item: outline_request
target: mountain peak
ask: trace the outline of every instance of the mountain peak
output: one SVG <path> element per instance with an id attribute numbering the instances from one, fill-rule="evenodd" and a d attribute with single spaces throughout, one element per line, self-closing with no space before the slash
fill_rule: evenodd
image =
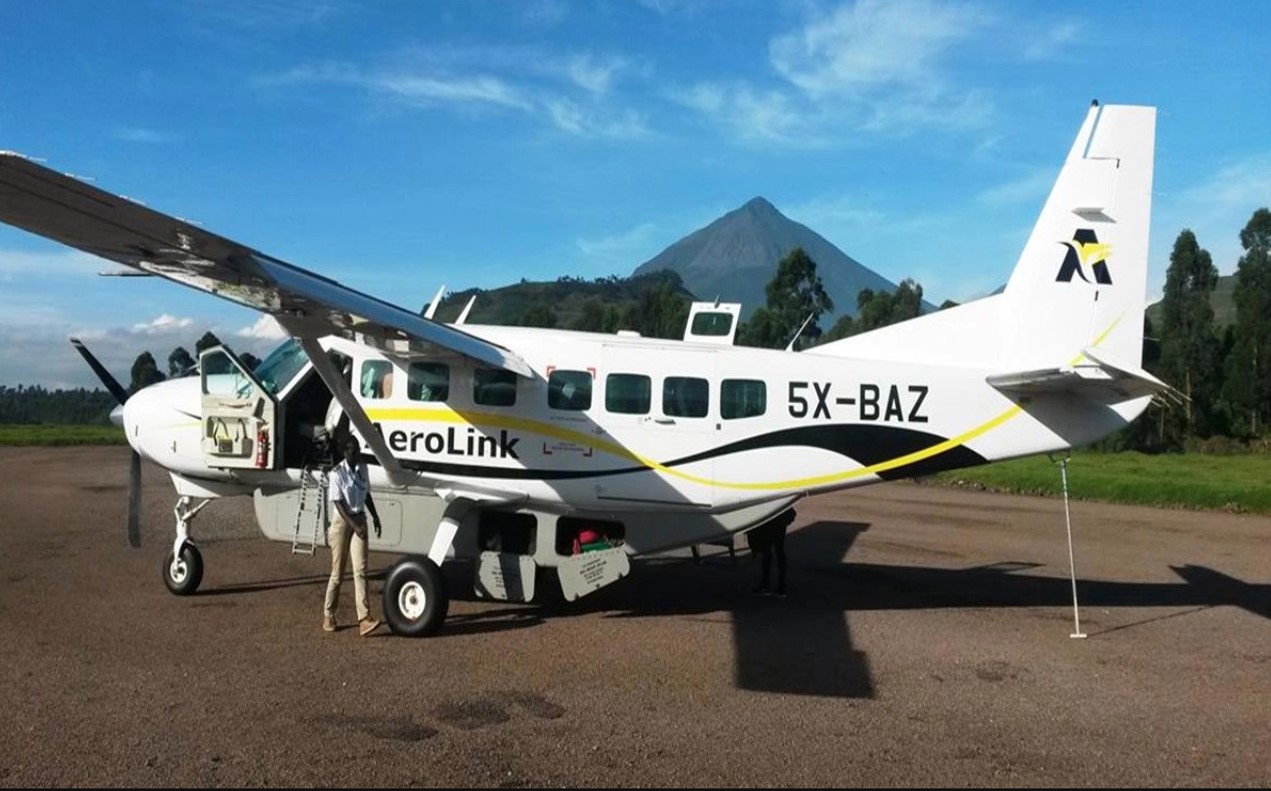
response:
<path id="1" fill-rule="evenodd" d="M 766 302 L 766 285 L 778 268 L 781 259 L 799 246 L 816 262 L 818 274 L 835 307 L 820 320 L 827 330 L 841 314 L 854 315 L 857 295 L 864 288 L 892 293 L 896 285 L 866 268 L 809 228 L 788 218 L 763 196 L 757 196 L 707 225 L 684 237 L 635 269 L 634 274 L 641 275 L 663 269 L 677 271 L 686 289 L 703 299 L 719 298 L 742 304 L 742 317 L 748 317 Z"/>
<path id="2" fill-rule="evenodd" d="M 755 196 L 740 208 L 755 214 L 779 213 L 773 204 L 761 196 Z"/>

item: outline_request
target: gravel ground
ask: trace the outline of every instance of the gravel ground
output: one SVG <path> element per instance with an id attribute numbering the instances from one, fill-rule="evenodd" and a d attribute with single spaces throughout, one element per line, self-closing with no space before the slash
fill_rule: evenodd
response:
<path id="1" fill-rule="evenodd" d="M 7 786 L 1016 786 L 1271 785 L 1271 518 L 1073 503 L 1082 640 L 1075 639 L 1062 502 L 895 483 L 806 500 L 787 540 L 791 594 L 785 600 L 750 596 L 759 572 L 748 553 L 705 546 L 701 565 L 684 551 L 637 561 L 629 578 L 577 602 L 518 605 L 473 599 L 470 567 L 446 567 L 455 600 L 440 635 L 424 640 L 319 630 L 327 554 L 292 558 L 289 546 L 259 539 L 246 498 L 210 504 L 192 526 L 208 566 L 198 596 L 174 598 L 162 584 L 160 564 L 173 539 L 173 491 L 162 470 L 147 465 L 142 549 L 129 549 L 125 536 L 127 450 L 96 448 L 0 448 L 0 702 L 0 784 Z M 393 556 L 372 556 L 374 604 Z"/>

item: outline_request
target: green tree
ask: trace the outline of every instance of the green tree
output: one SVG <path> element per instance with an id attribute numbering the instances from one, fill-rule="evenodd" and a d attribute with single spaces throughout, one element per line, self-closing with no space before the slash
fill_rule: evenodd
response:
<path id="1" fill-rule="evenodd" d="M 856 327 L 854 318 L 850 315 L 844 313 L 834 324 L 821 338 L 821 344 L 828 343 L 856 334 Z"/>
<path id="2" fill-rule="evenodd" d="M 206 349 L 221 344 L 221 342 L 217 336 L 210 331 L 206 331 L 196 344 L 195 357 L 199 355 Z"/>
<path id="3" fill-rule="evenodd" d="M 599 298 L 589 297 L 582 303 L 578 317 L 571 324 L 570 329 L 591 332 L 606 332 L 607 313 L 604 305 Z"/>
<path id="4" fill-rule="evenodd" d="M 130 392 L 134 393 L 149 385 L 164 381 L 165 377 L 159 370 L 155 360 L 150 352 L 146 351 L 137 357 L 131 369 L 131 375 Z"/>
<path id="5" fill-rule="evenodd" d="M 807 321 L 795 344 L 796 349 L 805 348 L 816 343 L 822 334 L 818 323 L 821 316 L 833 309 L 833 302 L 826 293 L 816 270 L 817 266 L 801 247 L 795 247 L 779 262 L 777 272 L 765 287 L 766 307 L 757 310 L 739 332 L 739 342 L 744 345 L 772 348 L 784 348 Z"/>
<path id="6" fill-rule="evenodd" d="M 1218 343 L 1214 330 L 1210 295 L 1217 283 L 1218 273 L 1209 253 L 1200 247 L 1191 229 L 1184 229 L 1177 238 L 1170 256 L 1161 308 L 1160 347 L 1160 375 L 1168 382 L 1178 387 L 1189 399 L 1181 408 L 1172 410 L 1164 423 L 1171 436 L 1169 441 L 1162 435 L 1163 444 L 1180 444 L 1185 436 L 1207 436 L 1215 431 L 1217 397 L 1220 393 Z"/>
<path id="7" fill-rule="evenodd" d="M 541 303 L 535 303 L 523 312 L 517 324 L 521 326 L 533 327 L 552 328 L 557 326 L 556 316 L 550 307 Z"/>
<path id="8" fill-rule="evenodd" d="M 195 367 L 195 361 L 184 347 L 177 346 L 168 357 L 168 378 L 176 378 L 184 375 Z"/>
<path id="9" fill-rule="evenodd" d="M 633 329 L 643 336 L 674 339 L 682 338 L 691 302 L 680 293 L 675 284 L 668 280 L 662 280 L 642 287 L 634 304 L 628 306 L 622 311 L 618 329 Z"/>
<path id="10" fill-rule="evenodd" d="M 1265 430 L 1266 421 L 1271 415 L 1271 210 L 1262 207 L 1256 211 L 1239 235 L 1245 254 L 1239 261 L 1234 296 L 1236 311 L 1233 349 L 1227 360 L 1227 378 L 1226 399 L 1232 411 L 1233 423 L 1254 436 Z"/>

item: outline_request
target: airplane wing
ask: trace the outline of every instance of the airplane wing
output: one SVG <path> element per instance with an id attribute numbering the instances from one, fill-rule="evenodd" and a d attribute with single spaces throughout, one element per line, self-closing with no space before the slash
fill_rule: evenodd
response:
<path id="1" fill-rule="evenodd" d="M 105 192 L 72 176 L 54 171 L 14 152 L 0 151 L 0 221 L 149 274 L 156 275 L 273 315 L 285 330 L 301 341 L 319 373 L 395 484 L 421 477 L 403 470 L 337 371 L 329 364 L 316 339 L 328 335 L 343 335 L 398 355 L 444 350 L 531 378 L 532 368 L 515 353 L 503 347 L 347 287 L 335 281 L 287 263 L 173 217 L 152 210 L 131 199 Z M 514 500 L 524 495 L 516 492 L 474 491 L 453 494 L 478 499 Z"/>
<path id="2" fill-rule="evenodd" d="M 156 275 L 273 315 L 292 333 L 319 337 L 332 334 L 357 335 L 365 342 L 395 352 L 447 350 L 527 377 L 534 376 L 530 366 L 511 350 L 349 288 L 333 280 L 292 265 L 168 215 L 156 212 L 133 200 L 103 191 L 71 176 L 54 171 L 14 152 L 0 152 L 0 220 L 15 226 L 146 273 Z"/>
<path id="3" fill-rule="evenodd" d="M 1061 367 L 991 375 L 986 379 L 990 385 L 1002 391 L 1023 395 L 1056 392 L 1065 392 L 1083 395 L 1098 401 L 1113 404 L 1145 396 L 1157 396 L 1180 403 L 1187 398 L 1182 393 L 1141 368 L 1111 361 L 1106 355 L 1098 356 L 1088 348 L 1080 357 L 1081 362 Z"/>

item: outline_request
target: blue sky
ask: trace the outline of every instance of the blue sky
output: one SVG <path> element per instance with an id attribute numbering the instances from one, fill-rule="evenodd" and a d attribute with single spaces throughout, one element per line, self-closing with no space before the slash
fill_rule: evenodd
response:
<path id="1" fill-rule="evenodd" d="M 932 303 L 976 297 L 1005 281 L 1090 102 L 1148 104 L 1159 107 L 1149 297 L 1158 296 L 1173 240 L 1184 226 L 1193 229 L 1224 275 L 1236 269 L 1239 231 L 1255 209 L 1271 204 L 1271 46 L 1264 3 L 926 2 L 707 2 L 703 0 L 466 2 L 373 2 L 369 0 L 57 0 L 0 0 L 0 149 L 15 150 L 288 261 L 405 306 L 419 308 L 439 288 L 496 287 L 520 280 L 623 275 L 684 235 L 760 194 L 890 280 L 915 277 Z M 164 366 L 169 352 L 211 329 L 238 349 L 260 352 L 273 344 L 254 313 L 160 280 L 97 277 L 112 265 L 0 225 L 0 384 L 91 385 L 94 380 L 65 339 L 79 333 L 122 379 L 136 354 L 148 348 Z"/>

